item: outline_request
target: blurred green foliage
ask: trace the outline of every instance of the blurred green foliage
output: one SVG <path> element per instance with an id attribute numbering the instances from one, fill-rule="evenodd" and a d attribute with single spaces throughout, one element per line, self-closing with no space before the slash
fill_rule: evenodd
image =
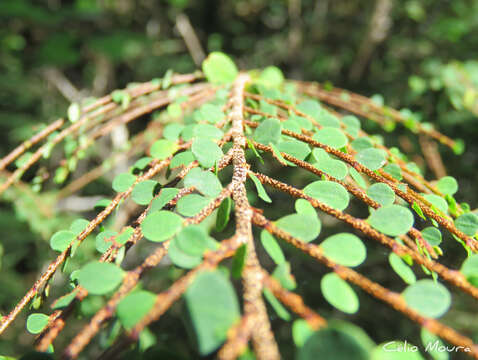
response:
<path id="1" fill-rule="evenodd" d="M 475 140 L 478 130 L 478 2 L 471 0 L 352 1 L 348 0 L 106 0 L 0 0 L 0 146 L 2 155 L 37 131 L 40 124 L 64 115 L 70 103 L 89 96 L 100 96 L 133 81 L 144 81 L 161 76 L 169 69 L 182 73 L 195 71 L 194 51 L 187 46 L 189 36 L 178 30 L 178 14 L 186 15 L 205 53 L 221 50 L 232 55 L 241 68 L 260 68 L 270 65 L 279 66 L 288 78 L 325 82 L 366 95 L 380 94 L 387 104 L 398 109 L 409 108 L 452 138 L 464 138 L 467 152 L 459 158 L 441 147 L 443 160 L 450 174 L 459 179 L 461 192 L 456 199 L 476 204 L 478 197 L 476 190 L 478 144 Z M 63 221 L 72 221 L 68 215 L 59 215 L 51 199 L 24 192 L 14 206 L 2 203 L 0 223 L 6 235 L 0 245 L 0 312 L 4 313 L 12 307 L 51 256 L 47 239 Z M 419 151 L 419 143 L 400 132 L 386 140 L 391 146 L 400 142 L 411 157 Z M 0 353 L 24 350 L 20 338 L 15 349 L 0 340 Z M 455 317 L 456 327 L 468 325 L 465 315 Z M 45 212 L 43 218 L 34 209 L 40 202 Z M 16 187 L 5 198 L 18 198 Z M 382 280 L 387 274 L 377 273 L 377 279 Z M 364 317 L 356 321 L 372 321 Z"/>

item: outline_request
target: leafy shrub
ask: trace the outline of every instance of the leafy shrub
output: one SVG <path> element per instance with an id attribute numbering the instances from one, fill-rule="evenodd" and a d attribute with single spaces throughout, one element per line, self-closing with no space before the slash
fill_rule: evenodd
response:
<path id="1" fill-rule="evenodd" d="M 50 247 L 59 254 L 18 304 L 0 323 L 2 333 L 30 302 L 35 310 L 27 319 L 27 331 L 38 335 L 35 344 L 37 351 L 58 353 L 52 345 L 76 313 L 88 320 L 60 353 L 67 358 L 77 358 L 88 344 L 104 351 L 104 358 L 132 357 L 183 358 L 216 354 L 219 359 L 278 359 L 281 353 L 270 322 L 279 318 L 289 323 L 297 359 L 316 359 L 319 353 L 328 359 L 384 359 L 383 346 L 375 344 L 363 329 L 349 322 L 328 320 L 319 313 L 357 314 L 363 301 L 359 289 L 395 309 L 422 327 L 423 344 L 442 340 L 477 358 L 478 351 L 472 340 L 437 320 L 453 305 L 448 285 L 478 299 L 477 216 L 466 203 L 456 203 L 457 181 L 448 176 L 433 182 L 425 179 L 416 165 L 397 148 L 386 148 L 379 136 L 367 134 L 362 126 L 371 119 L 389 130 L 399 123 L 414 132 L 430 137 L 461 155 L 463 144 L 436 131 L 432 125 L 359 95 L 330 86 L 285 80 L 279 69 L 271 66 L 262 71 L 239 72 L 232 60 L 222 53 L 213 53 L 203 62 L 203 73 L 180 75 L 170 73 L 144 84 L 133 84 L 106 97 L 69 106 L 68 119 L 54 122 L 1 160 L 0 167 L 8 175 L 0 190 L 14 200 L 15 188 L 26 188 L 41 197 L 42 191 L 63 198 L 94 181 L 124 156 L 131 158 L 129 169 L 116 175 L 111 184 L 116 196 L 96 202 L 96 214 L 91 220 L 76 219 L 51 236 Z M 117 128 L 153 112 L 153 119 L 103 164 L 75 179 L 75 173 L 93 145 Z M 195 350 L 181 349 L 174 353 L 157 340 L 150 326 L 171 311 L 175 315 L 173 304 L 184 306 L 184 320 Z M 329 271 L 318 280 L 313 297 L 323 297 L 329 305 L 320 309 L 307 305 L 301 294 L 303 284 L 294 277 L 294 258 L 304 253 L 308 262 L 317 261 Z M 390 267 L 405 283 L 399 293 L 380 285 L 364 267 L 372 240 L 381 244 L 386 250 Z M 437 262 L 444 254 L 441 243 L 445 233 L 462 246 L 467 256 L 458 271 Z M 45 176 L 26 174 L 37 162 L 64 156 L 55 172 L 52 183 L 63 187 L 57 194 Z M 54 274 L 61 271 L 69 280 L 61 287 L 65 294 L 50 303 L 50 315 L 36 312 L 49 294 Z M 338 232 L 331 234 L 327 224 L 334 218 L 344 224 Z M 368 209 L 366 216 L 351 215 L 363 203 Z M 89 261 L 92 250 L 99 252 L 99 260 Z M 10 174 L 6 169 L 14 160 L 16 168 Z M 24 175 L 31 178 L 31 185 L 20 181 Z M 153 279 L 145 282 L 147 271 L 154 273 Z M 102 336 L 98 344 L 92 341 L 99 332 Z M 133 220 L 116 220 L 125 214 Z M 403 346 L 398 340 L 387 347 Z"/>

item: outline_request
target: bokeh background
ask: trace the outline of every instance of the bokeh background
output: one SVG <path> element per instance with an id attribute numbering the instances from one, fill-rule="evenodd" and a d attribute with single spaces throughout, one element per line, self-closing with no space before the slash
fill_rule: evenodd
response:
<path id="1" fill-rule="evenodd" d="M 31 136 L 41 123 L 49 122 L 64 115 L 70 103 L 92 96 L 101 96 L 134 81 L 145 81 L 162 76 L 169 69 L 184 73 L 195 71 L 209 51 L 222 51 L 231 55 L 240 68 L 247 69 L 276 65 L 290 78 L 326 82 L 369 96 L 398 109 L 408 108 L 424 121 L 430 122 L 451 138 L 462 138 L 466 145 L 466 152 L 458 157 L 448 149 L 431 145 L 399 128 L 391 135 L 381 130 L 387 144 L 397 145 L 421 167 L 428 178 L 450 174 L 458 178 L 460 189 L 456 199 L 469 202 L 472 209 L 477 205 L 478 91 L 478 0 L 373 0 L 365 1 L 343 0 L 78 0 L 1 0 L 0 5 L 0 156 L 9 152 L 15 145 Z M 0 247 L 0 314 L 8 311 L 29 286 L 53 254 L 48 245 L 49 236 L 61 227 L 68 215 L 58 215 L 53 199 L 9 193 L 0 205 L 0 225 L 2 232 Z M 355 318 L 377 342 L 392 338 L 399 332 L 418 342 L 418 333 L 407 320 L 392 315 L 374 316 L 377 304 L 372 302 Z M 478 323 L 464 300 L 458 296 L 456 309 L 446 316 L 448 323 L 477 339 Z M 28 348 L 32 336 L 23 334 L 23 322 L 4 340 L 0 340 L 0 354 L 17 355 Z M 390 279 L 383 256 L 368 265 L 379 281 L 393 288 L 398 279 Z M 426 169 L 426 159 L 420 154 L 425 148 L 442 158 L 443 168 Z M 91 194 L 101 193 L 105 188 L 90 188 Z M 304 267 L 306 289 L 310 280 L 305 275 L 312 269 Z M 291 335 L 279 327 L 279 338 Z M 46 208 L 46 214 L 38 214 L 39 203 Z M 383 319 L 390 317 L 397 321 L 383 325 Z"/>

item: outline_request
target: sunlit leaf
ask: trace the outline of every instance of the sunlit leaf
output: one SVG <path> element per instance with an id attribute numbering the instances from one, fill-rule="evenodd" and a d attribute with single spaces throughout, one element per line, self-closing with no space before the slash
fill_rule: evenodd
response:
<path id="1" fill-rule="evenodd" d="M 451 304 L 451 296 L 446 287 L 439 283 L 429 279 L 424 279 L 416 282 L 406 288 L 402 294 L 408 306 L 420 313 L 421 315 L 432 318 L 438 318 L 447 312 Z"/>
<path id="2" fill-rule="evenodd" d="M 208 272 L 201 272 L 189 287 L 184 296 L 189 313 L 196 336 L 200 354 L 203 356 L 209 354 L 219 347 L 226 338 L 229 328 L 239 321 L 240 314 L 238 301 L 234 289 L 228 279 L 219 271 Z"/>
<path id="3" fill-rule="evenodd" d="M 299 360 L 316 360 L 319 353 L 321 358 L 339 360 L 369 360 L 369 354 L 353 337 L 337 329 L 326 328 L 316 332 L 309 337 L 303 346 L 299 348 L 296 359 Z"/>
<path id="4" fill-rule="evenodd" d="M 371 215 L 368 219 L 368 221 L 373 228 L 385 234 L 392 236 L 396 236 L 404 234 L 409 231 L 412 226 L 413 226 L 414 220 L 413 214 L 405 207 L 398 205 L 389 205 L 373 211 Z"/>
<path id="5" fill-rule="evenodd" d="M 304 193 L 333 208 L 340 210 L 344 210 L 348 206 L 350 197 L 346 189 L 341 185 L 335 182 L 322 180 L 318 180 L 308 185 L 303 189 Z"/>
<path id="6" fill-rule="evenodd" d="M 233 82 L 236 77 L 238 73 L 237 67 L 231 59 L 226 55 L 220 52 L 211 52 L 208 56 L 202 63 L 202 69 L 208 81 L 212 83 L 221 84 Z"/>
<path id="7" fill-rule="evenodd" d="M 347 282 L 340 278 L 337 274 L 333 273 L 327 273 L 321 280 L 320 286 L 323 295 L 326 300 L 333 306 L 339 310 L 346 313 L 352 314 L 358 311 L 359 307 L 359 301 L 357 295 Z"/>
<path id="8" fill-rule="evenodd" d="M 147 291 L 141 290 L 140 291 L 136 291 L 130 294 L 121 300 L 118 305 L 116 311 L 118 317 L 124 327 L 129 330 L 135 326 L 151 309 L 155 303 L 157 297 L 152 293 Z"/>
<path id="9" fill-rule="evenodd" d="M 327 238 L 319 244 L 326 257 L 335 262 L 342 265 L 352 267 L 360 265 L 366 259 L 366 248 L 360 239 L 355 235 L 348 233 L 340 233 Z"/>
<path id="10" fill-rule="evenodd" d="M 112 263 L 100 262 L 95 261 L 84 266 L 80 271 L 78 275 L 78 283 L 91 294 L 100 295 L 105 294 L 115 289 L 122 281 L 124 274 L 123 270 Z"/>
<path id="11" fill-rule="evenodd" d="M 161 242 L 175 235 L 181 228 L 183 220 L 180 216 L 172 212 L 168 211 L 161 210 L 157 210 L 157 211 L 150 213 L 144 220 L 141 224 L 141 229 L 145 237 L 149 240 L 156 242 Z"/>

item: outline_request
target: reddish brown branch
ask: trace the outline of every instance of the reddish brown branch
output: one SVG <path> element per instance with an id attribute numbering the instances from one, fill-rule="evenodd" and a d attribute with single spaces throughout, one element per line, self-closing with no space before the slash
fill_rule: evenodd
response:
<path id="1" fill-rule="evenodd" d="M 272 277 L 264 271 L 263 272 L 264 276 L 263 280 L 267 288 L 285 305 L 289 308 L 295 313 L 307 321 L 312 330 L 317 330 L 322 327 L 326 326 L 327 321 L 313 310 L 304 304 L 302 297 L 283 288 L 279 281 L 278 281 Z"/>
<path id="2" fill-rule="evenodd" d="M 251 317 L 255 325 L 252 331 L 252 337 L 254 349 L 259 360 L 274 360 L 280 358 L 278 347 L 273 335 L 262 295 L 262 273 L 255 249 L 251 226 L 252 210 L 247 197 L 245 183 L 249 166 L 246 161 L 245 156 L 246 139 L 244 135 L 244 109 L 243 98 L 245 85 L 249 78 L 246 74 L 242 74 L 237 79 L 233 87 L 230 102 L 232 106 L 230 117 L 232 124 L 233 150 L 233 176 L 232 180 L 233 190 L 233 198 L 235 203 L 236 233 L 240 242 L 247 244 L 247 252 L 246 263 L 242 274 L 244 291 L 244 312 L 246 317 Z"/>
<path id="3" fill-rule="evenodd" d="M 11 152 L 3 158 L 1 159 L 0 164 L 0 171 L 5 169 L 9 164 L 30 148 L 45 138 L 53 132 L 61 127 L 64 123 L 64 119 L 59 119 L 54 122 L 36 134 L 31 137 L 30 139 L 25 141 Z"/>
<path id="4" fill-rule="evenodd" d="M 239 323 L 230 329 L 227 334 L 227 339 L 225 343 L 219 351 L 217 356 L 219 360 L 234 360 L 244 352 L 251 336 L 253 326 L 255 326 L 254 319 L 248 315 L 244 315 Z"/>

